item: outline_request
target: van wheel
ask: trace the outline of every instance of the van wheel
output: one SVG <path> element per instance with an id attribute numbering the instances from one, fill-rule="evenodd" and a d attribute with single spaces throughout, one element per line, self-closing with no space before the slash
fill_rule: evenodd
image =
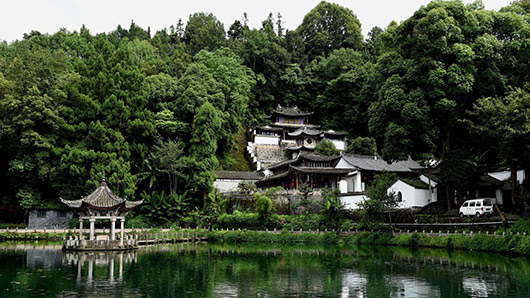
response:
<path id="1" fill-rule="evenodd" d="M 463 218 L 464 216 L 464 215 L 461 211 L 460 213 L 460 218 Z"/>
<path id="2" fill-rule="evenodd" d="M 476 218 L 480 218 L 481 216 L 481 215 L 478 211 L 476 214 Z"/>

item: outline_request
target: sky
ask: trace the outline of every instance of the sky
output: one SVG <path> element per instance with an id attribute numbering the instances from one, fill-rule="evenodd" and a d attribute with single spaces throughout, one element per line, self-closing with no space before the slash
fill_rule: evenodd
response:
<path id="1" fill-rule="evenodd" d="M 70 31 L 77 31 L 84 24 L 93 34 L 114 31 L 118 25 L 128 29 L 132 19 L 138 25 L 145 29 L 149 26 L 152 33 L 176 23 L 180 17 L 185 23 L 191 13 L 198 12 L 212 12 L 224 25 L 226 31 L 235 20 L 241 20 L 244 12 L 248 14 L 250 27 L 260 27 L 262 22 L 271 11 L 276 18 L 278 12 L 282 15 L 283 27 L 293 31 L 302 21 L 304 16 L 321 1 L 319 0 L 302 0 L 298 1 L 280 0 L 253 1 L 249 0 L 191 0 L 186 1 L 176 0 L 169 1 L 165 0 L 3 0 L 0 21 L 0 40 L 9 42 L 22 39 L 24 34 L 34 30 L 44 33 L 53 34 L 63 27 Z M 400 22 L 411 16 L 417 9 L 431 1 L 425 0 L 328 0 L 353 10 L 362 24 L 362 31 L 365 36 L 373 26 L 384 28 L 393 20 Z M 483 0 L 486 9 L 498 10 L 514 0 Z M 475 0 L 464 0 L 466 4 Z"/>

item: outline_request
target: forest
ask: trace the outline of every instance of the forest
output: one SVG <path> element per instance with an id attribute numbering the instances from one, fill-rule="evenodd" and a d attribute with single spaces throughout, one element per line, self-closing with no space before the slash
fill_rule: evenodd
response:
<path id="1" fill-rule="evenodd" d="M 445 160 L 448 167 L 441 179 L 457 188 L 467 188 L 469 173 L 463 162 L 529 169 L 530 160 L 530 0 L 517 1 L 499 11 L 486 10 L 481 2 L 435 1 L 421 7 L 402 23 L 391 22 L 386 28 L 373 27 L 364 37 L 356 13 L 345 7 L 323 1 L 305 15 L 301 24 L 293 30 L 284 30 L 282 16 L 271 13 L 260 28 L 249 28 L 246 14 L 232 24 L 222 24 L 214 15 L 200 12 L 155 33 L 132 22 L 128 29 L 120 26 L 110 33 L 94 33 L 84 26 L 77 31 L 60 30 L 53 35 L 31 31 L 18 41 L 0 44 L 0 205 L 24 209 L 58 207 L 60 198 L 77 199 L 96 189 L 104 174 L 111 188 L 119 195 L 132 200 L 146 198 L 146 206 L 181 212 L 179 206 L 205 208 L 212 199 L 213 170 L 246 170 L 238 153 L 242 150 L 240 139 L 247 129 L 256 125 L 277 105 L 296 105 L 302 109 L 315 111 L 315 121 L 324 127 L 348 132 L 351 152 L 373 154 L 372 147 L 387 161 L 405 160 L 410 156 L 418 160 Z"/>

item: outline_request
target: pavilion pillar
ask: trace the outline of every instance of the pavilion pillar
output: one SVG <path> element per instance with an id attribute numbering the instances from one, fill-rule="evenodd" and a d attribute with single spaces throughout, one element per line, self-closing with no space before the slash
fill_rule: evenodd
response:
<path id="1" fill-rule="evenodd" d="M 120 220 L 120 244 L 122 248 L 124 244 L 124 225 L 125 219 L 123 216 Z"/>
<path id="2" fill-rule="evenodd" d="M 79 225 L 79 240 L 82 241 L 83 239 L 83 219 L 80 218 Z"/>
<path id="3" fill-rule="evenodd" d="M 89 240 L 94 240 L 95 238 L 95 218 L 91 217 L 89 220 L 90 224 L 90 236 Z"/>
<path id="4" fill-rule="evenodd" d="M 90 284 L 92 283 L 93 275 L 93 271 L 94 261 L 91 257 L 91 259 L 89 259 L 88 268 L 88 283 Z"/>
<path id="5" fill-rule="evenodd" d="M 113 281 L 114 279 L 114 258 L 115 257 L 111 256 L 109 270 L 109 277 L 110 281 Z"/>
<path id="6" fill-rule="evenodd" d="M 110 220 L 111 224 L 110 233 L 110 241 L 115 240 L 115 225 L 116 219 L 113 215 Z"/>
<path id="7" fill-rule="evenodd" d="M 119 255 L 119 280 L 122 280 L 123 278 L 123 255 L 125 254 L 121 253 Z"/>

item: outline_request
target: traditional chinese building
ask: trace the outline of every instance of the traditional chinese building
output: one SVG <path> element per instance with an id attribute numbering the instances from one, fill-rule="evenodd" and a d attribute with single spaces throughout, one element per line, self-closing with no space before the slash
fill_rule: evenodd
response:
<path id="1" fill-rule="evenodd" d="M 342 151 L 346 149 L 345 132 L 340 132 L 332 130 L 322 130 L 320 125 L 313 124 L 312 121 L 313 112 L 306 112 L 301 110 L 297 107 L 283 107 L 279 105 L 266 119 L 272 120 L 270 124 L 263 126 L 259 126 L 253 129 L 251 135 L 251 142 L 247 145 L 247 150 L 252 160 L 256 165 L 257 170 L 261 170 L 273 164 L 289 158 L 294 158 L 302 152 L 308 153 L 314 151 L 317 144 L 324 139 L 328 139 L 334 144 L 337 149 Z"/>
<path id="2" fill-rule="evenodd" d="M 103 177 L 101 184 L 94 192 L 87 196 L 78 200 L 65 200 L 61 198 L 61 200 L 65 205 L 76 210 L 79 216 L 79 238 L 66 240 L 64 248 L 70 250 L 120 250 L 137 248 L 134 239 L 125 239 L 124 230 L 125 217 L 129 211 L 141 204 L 144 200 L 136 201 L 130 201 L 120 198 L 111 191 Z M 110 235 L 97 240 L 95 234 L 95 224 L 96 220 L 110 220 Z M 88 240 L 84 240 L 83 229 L 83 222 L 88 219 L 90 227 Z M 117 220 L 120 220 L 120 235 L 119 240 L 116 239 L 115 226 Z"/>
<path id="3" fill-rule="evenodd" d="M 340 158 L 340 156 L 330 157 L 312 153 L 301 153 L 296 158 L 284 161 L 270 166 L 264 171 L 266 176 L 265 178 L 256 182 L 257 186 L 264 189 L 270 187 L 281 186 L 286 189 L 299 190 L 300 186 L 304 183 L 312 189 L 318 189 L 328 187 L 332 189 L 337 188 L 340 178 L 352 170 L 346 169 L 338 169 L 334 167 Z"/>

